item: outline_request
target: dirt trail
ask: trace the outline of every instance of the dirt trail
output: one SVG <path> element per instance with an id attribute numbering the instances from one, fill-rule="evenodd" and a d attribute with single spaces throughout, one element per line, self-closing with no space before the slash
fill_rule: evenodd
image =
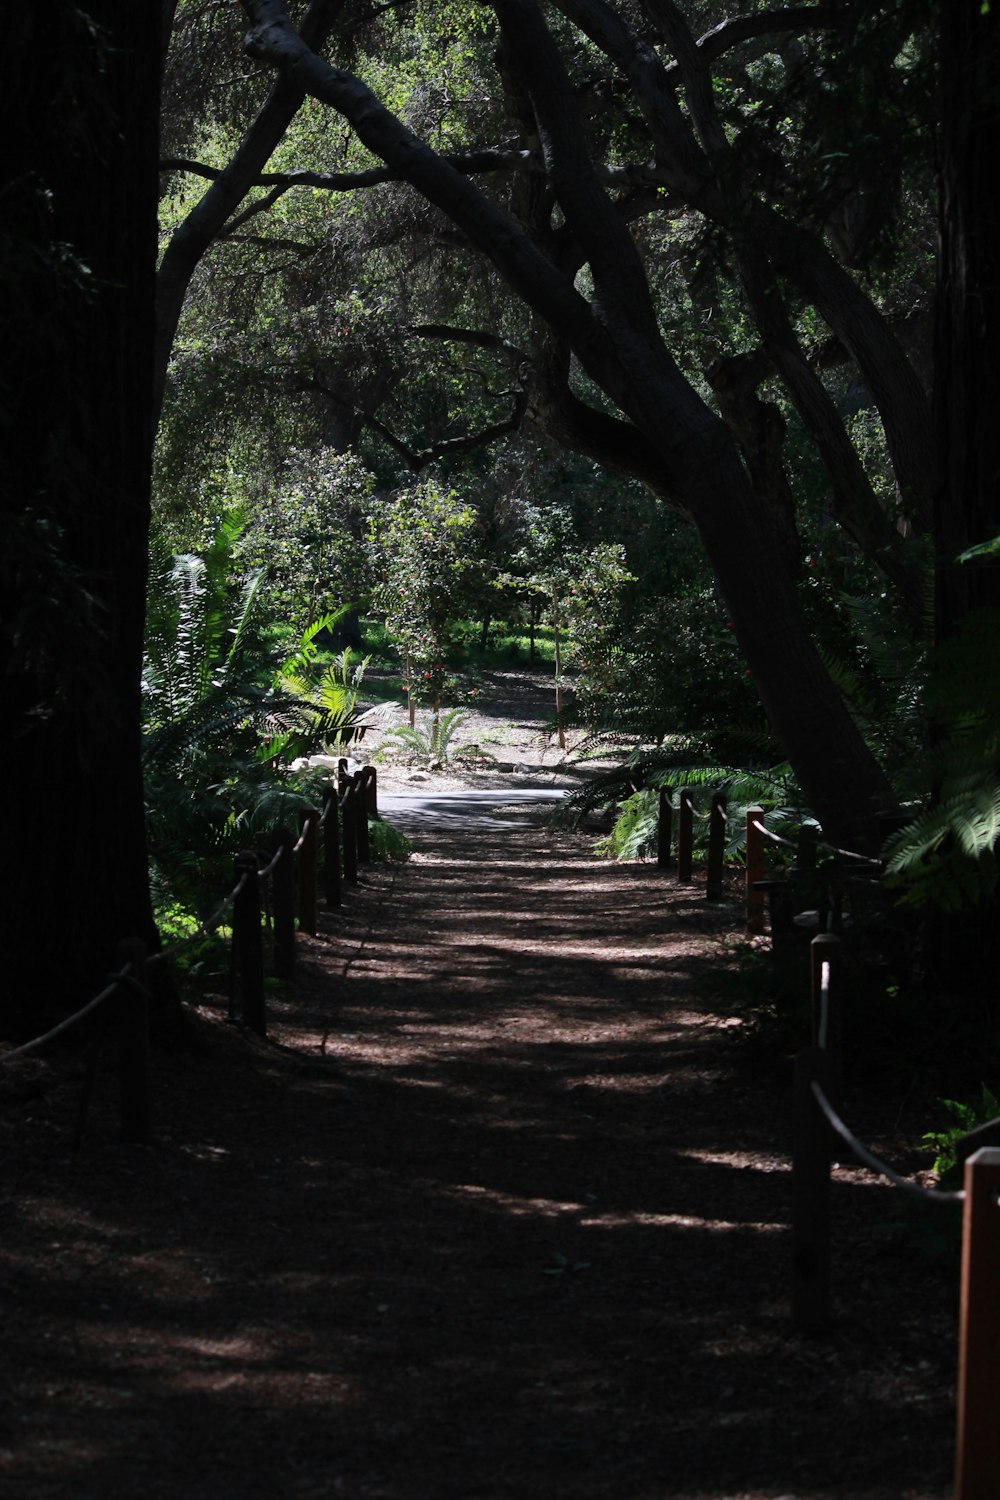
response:
<path id="1" fill-rule="evenodd" d="M 784 1071 L 748 1068 L 741 993 L 724 979 L 739 915 L 645 868 L 597 863 L 581 835 L 531 828 L 492 819 L 478 831 L 431 834 L 408 866 L 371 871 L 304 949 L 297 982 L 270 997 L 271 1036 L 262 1044 L 224 1025 L 221 997 L 200 1006 L 205 1054 L 158 1057 L 155 1146 L 117 1146 L 111 1100 L 102 1092 L 82 1150 L 66 1147 L 77 1091 L 66 1061 L 50 1064 L 46 1090 L 8 1107 L 1 1233 L 7 1401 L 0 1419 L 0 1491 L 16 1499 L 319 1500 L 946 1500 L 951 1462 L 954 1285 L 890 1236 L 891 1193 L 851 1170 L 836 1174 L 838 1330 L 828 1342 L 798 1342 L 788 1331 L 788 1138 Z"/>

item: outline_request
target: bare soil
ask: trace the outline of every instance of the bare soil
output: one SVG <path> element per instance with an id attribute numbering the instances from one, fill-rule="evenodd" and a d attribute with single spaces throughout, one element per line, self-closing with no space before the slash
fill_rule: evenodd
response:
<path id="1" fill-rule="evenodd" d="M 110 1054 L 79 1149 L 70 1147 L 83 1063 L 69 1050 L 0 1070 L 0 1294 L 4 1323 L 0 1419 L 0 1492 L 17 1500 L 255 1500 L 276 1495 L 315 1500 L 946 1500 L 952 1463 L 956 1285 L 954 1259 L 924 1256 L 925 1224 L 902 1213 L 896 1193 L 852 1166 L 835 1171 L 835 1326 L 829 1338 L 803 1341 L 789 1327 L 789 1065 L 760 1046 L 738 960 L 746 953 L 735 889 L 721 906 L 651 868 L 597 862 L 584 835 L 549 829 L 538 811 L 492 817 L 477 831 L 428 832 L 406 866 L 371 868 L 301 948 L 297 979 L 271 991 L 266 1042 L 228 1024 L 222 987 L 207 984 L 194 1005 L 199 1048 L 155 1054 L 154 1145 L 118 1143 Z M 903 1171 L 928 1165 L 909 1148 L 926 1121 L 908 1091 L 873 1099 L 847 1087 L 846 1110 L 862 1135 Z"/>

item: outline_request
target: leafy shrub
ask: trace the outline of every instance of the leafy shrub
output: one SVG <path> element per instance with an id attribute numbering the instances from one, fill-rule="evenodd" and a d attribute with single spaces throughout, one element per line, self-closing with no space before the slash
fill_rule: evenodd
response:
<path id="1" fill-rule="evenodd" d="M 956 1148 L 961 1139 L 979 1126 L 993 1121 L 1000 1117 L 1000 1102 L 988 1086 L 983 1082 L 979 1099 L 966 1103 L 946 1099 L 940 1101 L 945 1109 L 953 1116 L 954 1123 L 945 1130 L 928 1132 L 922 1137 L 924 1142 L 935 1149 L 934 1171 L 943 1176 L 953 1172 L 956 1167 Z"/>

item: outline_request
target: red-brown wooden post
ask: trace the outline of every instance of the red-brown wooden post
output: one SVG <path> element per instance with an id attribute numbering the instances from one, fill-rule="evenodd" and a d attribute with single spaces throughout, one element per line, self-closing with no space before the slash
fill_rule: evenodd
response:
<path id="1" fill-rule="evenodd" d="M 369 816 L 375 819 L 379 818 L 377 787 L 377 768 L 372 764 L 367 764 L 363 769 L 367 779 L 367 803 Z"/>
<path id="2" fill-rule="evenodd" d="M 280 978 L 290 978 L 294 972 L 295 954 L 294 883 L 293 837 L 288 829 L 280 829 L 274 834 L 273 847 L 282 851 L 271 875 L 271 897 L 273 928 L 273 964 L 275 975 Z"/>
<path id="3" fill-rule="evenodd" d="M 303 840 L 300 852 L 299 873 L 299 925 L 302 930 L 312 935 L 316 934 L 318 923 L 318 841 L 319 809 L 309 808 L 303 813 L 302 828 Z"/>
<path id="4" fill-rule="evenodd" d="M 799 1053 L 795 1060 L 793 1114 L 792 1226 L 793 1236 L 792 1315 L 794 1328 L 801 1334 L 811 1336 L 825 1333 L 830 1327 L 830 1128 L 811 1090 L 812 1081 L 817 1081 L 829 1099 L 830 1091 L 829 1061 L 823 1049 L 810 1046 Z"/>
<path id="5" fill-rule="evenodd" d="M 261 909 L 257 852 L 242 851 L 235 860 L 237 878 L 246 877 L 234 903 L 233 943 L 242 1019 L 248 1027 L 262 1037 L 266 1035 L 266 1007 L 264 989 L 263 952 L 261 925 Z"/>
<path id="6" fill-rule="evenodd" d="M 981 1148 L 966 1160 L 964 1180 L 965 1193 L 960 1308 L 955 1500 L 995 1500 L 1000 1486 L 1000 1423 L 997 1419 L 997 1394 L 1000 1389 L 1000 1153 L 999 1148 Z"/>
<path id="7" fill-rule="evenodd" d="M 657 868 L 665 869 L 671 866 L 672 820 L 673 807 L 672 800 L 672 789 L 668 786 L 660 788 L 658 802 L 657 839 Z"/>
<path id="8" fill-rule="evenodd" d="M 682 788 L 679 795 L 679 811 L 677 877 L 679 883 L 689 883 L 692 878 L 693 844 L 693 797 L 690 788 Z"/>
<path id="9" fill-rule="evenodd" d="M 710 813 L 707 870 L 707 880 L 706 899 L 713 901 L 721 900 L 723 893 L 727 803 L 724 792 L 716 792 L 712 795 Z"/>
<path id="10" fill-rule="evenodd" d="M 344 878 L 350 884 L 358 884 L 357 836 L 356 821 L 357 812 L 356 799 L 356 789 L 353 781 L 349 779 L 344 790 L 341 805 L 342 817 L 344 864 Z"/>
<path id="11" fill-rule="evenodd" d="M 149 994 L 147 984 L 147 946 L 141 939 L 128 939 L 119 943 L 115 954 L 115 970 L 121 970 L 130 965 L 127 977 L 119 983 L 115 997 L 119 1040 L 120 1124 L 122 1139 L 129 1143 L 146 1144 L 151 1138 L 149 1095 Z"/>
<path id="12" fill-rule="evenodd" d="M 324 887 L 325 903 L 327 907 L 341 906 L 341 858 L 339 802 L 336 788 L 332 783 L 324 790 L 324 814 L 323 829 L 324 851 Z"/>
<path id="13" fill-rule="evenodd" d="M 750 934 L 763 934 L 765 922 L 765 892 L 757 887 L 757 883 L 765 879 L 765 836 L 762 831 L 764 812 L 760 806 L 747 807 L 746 816 L 746 864 L 745 887 L 747 916 L 746 920 L 747 930 Z"/>

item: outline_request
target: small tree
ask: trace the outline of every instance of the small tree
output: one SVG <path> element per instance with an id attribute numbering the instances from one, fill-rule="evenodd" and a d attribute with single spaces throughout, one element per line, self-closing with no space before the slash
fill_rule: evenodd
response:
<path id="1" fill-rule="evenodd" d="M 366 532 L 374 479 L 357 456 L 325 448 L 314 452 L 294 451 L 289 457 L 284 484 L 249 518 L 240 553 L 252 566 L 266 566 L 273 600 L 299 630 L 308 628 L 318 616 L 344 601 L 357 601 L 367 590 Z"/>
<path id="2" fill-rule="evenodd" d="M 396 492 L 371 518 L 370 537 L 375 606 L 384 613 L 387 627 L 397 642 L 406 673 L 411 726 L 414 722 L 417 698 L 430 702 L 433 720 L 432 739 L 436 740 L 445 678 L 444 662 L 448 628 L 461 611 L 467 577 L 474 561 L 471 551 L 476 513 L 453 492 L 444 490 L 433 478 Z"/>

